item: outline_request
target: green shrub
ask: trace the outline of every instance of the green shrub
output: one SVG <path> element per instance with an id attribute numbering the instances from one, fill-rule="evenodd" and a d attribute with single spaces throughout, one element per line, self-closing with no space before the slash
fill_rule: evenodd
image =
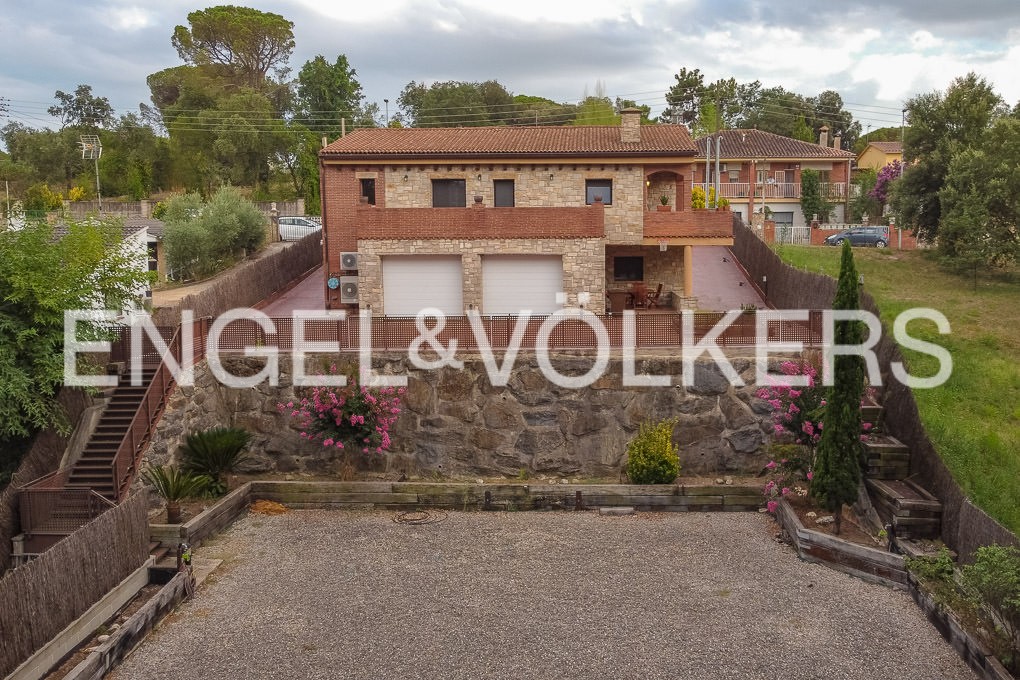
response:
<path id="1" fill-rule="evenodd" d="M 256 251 L 265 240 L 267 220 L 254 204 L 242 196 L 238 190 L 230 186 L 219 189 L 208 203 L 204 203 L 198 194 L 187 194 L 169 199 L 161 212 L 166 225 L 164 239 L 168 263 L 177 279 L 192 278 L 208 275 L 228 266 L 241 256 Z"/>
<path id="2" fill-rule="evenodd" d="M 646 422 L 641 425 L 638 434 L 628 445 L 628 459 L 626 465 L 626 472 L 631 482 L 637 484 L 664 484 L 673 483 L 680 471 L 678 448 L 672 441 L 672 431 L 678 420 L 668 419 L 656 423 Z"/>
<path id="3" fill-rule="evenodd" d="M 1020 669 L 1018 660 L 1020 628 L 1020 549 L 1010 546 L 991 545 L 979 548 L 975 554 L 975 562 L 962 570 L 964 583 L 980 597 L 980 601 L 996 613 L 1005 638 L 1010 642 L 1009 658 L 1001 659 L 1013 672 Z"/>
<path id="4" fill-rule="evenodd" d="M 906 568 L 920 578 L 928 582 L 951 581 L 954 571 L 954 562 L 950 551 L 943 546 L 936 555 L 906 559 Z"/>
<path id="5" fill-rule="evenodd" d="M 208 477 L 191 473 L 168 465 L 169 466 L 152 466 L 145 469 L 142 473 L 143 478 L 161 498 L 170 503 L 175 503 L 185 499 L 202 495 L 206 490 L 210 481 Z"/>
<path id="6" fill-rule="evenodd" d="M 23 204 L 25 211 L 48 211 L 59 210 L 62 206 L 62 196 L 59 192 L 55 192 L 45 183 L 38 183 L 29 186 L 25 193 Z"/>
<path id="7" fill-rule="evenodd" d="M 208 490 L 210 494 L 216 496 L 223 495 L 226 490 L 225 474 L 236 471 L 237 467 L 249 458 L 243 451 L 250 442 L 252 435 L 241 428 L 215 428 L 190 434 L 181 449 L 182 466 L 186 471 L 209 478 Z"/>

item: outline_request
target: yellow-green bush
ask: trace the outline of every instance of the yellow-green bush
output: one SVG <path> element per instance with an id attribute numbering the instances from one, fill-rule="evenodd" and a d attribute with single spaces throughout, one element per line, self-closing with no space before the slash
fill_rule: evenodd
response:
<path id="1" fill-rule="evenodd" d="M 691 196 L 691 207 L 694 209 L 702 209 L 706 207 L 706 197 L 705 190 L 699 186 L 692 187 Z"/>
<path id="2" fill-rule="evenodd" d="M 628 459 L 626 465 L 626 472 L 631 482 L 637 484 L 664 484 L 673 483 L 680 471 L 678 448 L 672 441 L 672 433 L 677 422 L 675 418 L 661 421 L 657 423 L 647 422 L 641 424 L 638 434 L 628 445 Z"/>

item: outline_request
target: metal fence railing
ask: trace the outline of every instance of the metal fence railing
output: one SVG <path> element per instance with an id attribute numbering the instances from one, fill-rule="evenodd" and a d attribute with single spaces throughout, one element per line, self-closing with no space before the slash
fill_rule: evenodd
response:
<path id="1" fill-rule="evenodd" d="M 492 350 L 504 350 L 511 346 L 516 333 L 521 333 L 519 349 L 533 350 L 540 344 L 548 350 L 597 349 L 600 343 L 597 329 L 600 324 L 611 348 L 623 348 L 625 318 L 621 315 L 590 315 L 591 324 L 578 318 L 561 318 L 553 325 L 549 322 L 544 337 L 542 329 L 550 317 L 484 316 L 477 319 L 481 333 L 476 333 L 467 316 L 446 317 L 444 326 L 435 336 L 435 342 L 449 348 L 455 339 L 458 349 L 477 350 L 486 341 Z M 634 348 L 682 347 L 684 343 L 684 314 L 690 314 L 694 342 L 700 342 L 723 320 L 725 313 L 676 313 L 639 314 L 634 317 Z M 219 352 L 241 352 L 248 348 L 274 348 L 278 351 L 294 351 L 294 321 L 290 318 L 272 318 L 271 323 L 272 332 L 265 330 L 254 319 L 237 319 L 221 329 L 215 341 Z M 422 335 L 415 317 L 384 316 L 371 318 L 370 337 L 365 344 L 374 351 L 405 351 Z M 305 319 L 302 333 L 304 341 L 336 343 L 340 351 L 359 351 L 362 343 L 362 321 L 356 318 Z M 768 341 L 801 342 L 811 348 L 821 343 L 822 316 L 820 311 L 812 310 L 807 321 L 788 321 L 768 320 Z M 722 347 L 747 347 L 756 345 L 757 321 L 753 311 L 739 316 L 719 333 L 715 343 Z"/>

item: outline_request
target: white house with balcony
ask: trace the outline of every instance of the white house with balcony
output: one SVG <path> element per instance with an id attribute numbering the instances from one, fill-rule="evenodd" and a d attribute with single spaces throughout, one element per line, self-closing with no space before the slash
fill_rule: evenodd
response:
<path id="1" fill-rule="evenodd" d="M 819 172 L 822 192 L 835 207 L 829 222 L 845 222 L 849 198 L 848 183 L 854 152 L 841 150 L 839 136 L 828 142 L 828 127 L 822 126 L 818 145 L 754 129 L 731 129 L 697 139 L 698 155 L 692 186 L 706 188 L 716 186 L 716 158 L 718 154 L 718 177 L 719 197 L 728 199 L 732 210 L 740 214 L 746 223 L 751 215 L 767 207 L 778 226 L 802 227 L 809 224 L 812 216 L 805 216 L 800 208 L 802 171 L 810 168 Z"/>

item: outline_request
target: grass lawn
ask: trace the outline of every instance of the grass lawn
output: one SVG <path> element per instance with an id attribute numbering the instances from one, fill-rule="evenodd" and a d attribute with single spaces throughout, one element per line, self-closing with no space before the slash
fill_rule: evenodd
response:
<path id="1" fill-rule="evenodd" d="M 976 281 L 946 272 L 922 252 L 854 248 L 855 262 L 864 279 L 864 286 L 879 306 L 887 331 L 898 312 L 915 307 L 930 307 L 943 313 L 951 323 L 952 334 L 940 336 L 931 323 L 918 321 L 909 325 L 911 335 L 948 348 L 954 360 L 952 377 L 940 388 L 914 390 L 923 423 L 934 444 L 954 476 L 975 503 L 1014 531 L 1020 533 L 1020 282 L 1015 273 L 1011 278 L 982 276 Z M 784 261 L 800 268 L 838 277 L 840 248 L 783 245 L 776 248 Z M 927 377 L 937 372 L 936 358 L 903 349 L 910 374 Z"/>

